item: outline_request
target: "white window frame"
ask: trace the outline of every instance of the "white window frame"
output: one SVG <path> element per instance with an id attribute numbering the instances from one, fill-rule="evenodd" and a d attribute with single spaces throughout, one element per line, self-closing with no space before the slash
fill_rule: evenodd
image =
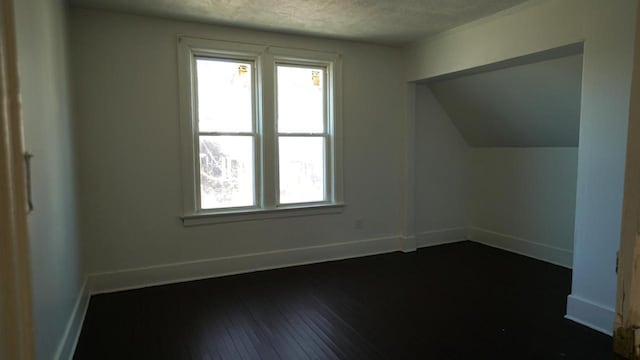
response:
<path id="1" fill-rule="evenodd" d="M 261 44 L 252 44 L 178 36 L 178 56 L 182 175 L 183 205 L 182 219 L 185 226 L 255 220 L 270 218 L 340 213 L 343 209 L 342 150 L 341 93 L 342 89 L 341 56 L 335 53 L 278 47 Z M 197 109 L 195 59 L 199 57 L 219 58 L 252 62 L 254 66 L 254 122 L 255 206 L 218 209 L 200 209 L 198 125 L 196 115 Z M 289 204 L 279 204 L 278 143 L 279 135 L 277 131 L 276 114 L 276 67 L 279 64 L 321 67 L 325 69 L 326 106 L 325 133 L 325 201 Z"/>

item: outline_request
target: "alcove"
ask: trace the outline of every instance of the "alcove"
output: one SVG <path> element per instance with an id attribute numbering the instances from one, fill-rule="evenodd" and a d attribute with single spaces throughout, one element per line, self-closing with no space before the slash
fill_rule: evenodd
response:
<path id="1" fill-rule="evenodd" d="M 572 268 L 582 81 L 582 46 L 578 44 L 482 67 L 477 69 L 421 81 L 416 84 L 415 99 L 415 215 L 418 246 L 430 245 L 437 239 L 456 239 L 462 237 L 566 267 Z"/>

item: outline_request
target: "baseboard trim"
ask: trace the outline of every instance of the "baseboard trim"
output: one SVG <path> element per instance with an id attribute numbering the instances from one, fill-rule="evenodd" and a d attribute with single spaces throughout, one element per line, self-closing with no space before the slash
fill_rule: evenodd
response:
<path id="1" fill-rule="evenodd" d="M 323 245 L 225 257 L 131 269 L 118 271 L 89 274 L 89 288 L 90 294 L 97 294 L 196 280 L 285 267 L 323 262 L 393 252 L 402 250 L 403 240 L 400 236 L 384 237 Z"/>
<path id="2" fill-rule="evenodd" d="M 567 312 L 565 318 L 586 326 L 610 336 L 613 336 L 613 331 L 615 316 L 615 310 L 605 306 L 580 297 L 572 294 L 567 297 Z"/>
<path id="3" fill-rule="evenodd" d="M 483 244 L 519 254 L 567 268 L 572 269 L 573 251 L 555 247 L 500 233 L 485 229 L 474 227 L 469 227 L 468 230 L 470 240 Z"/>
<path id="4" fill-rule="evenodd" d="M 87 311 L 89 303 L 90 296 L 88 292 L 88 279 L 85 278 L 73 309 L 68 321 L 62 338 L 53 359 L 59 360 L 66 359 L 72 359 L 77 345 Z"/>
<path id="5" fill-rule="evenodd" d="M 412 235 L 408 236 L 402 236 L 401 239 L 401 251 L 405 253 L 412 252 L 416 251 L 417 247 L 417 240 L 415 235 Z"/>
<path id="6" fill-rule="evenodd" d="M 416 244 L 418 248 L 440 245 L 458 242 L 467 240 L 467 229 L 463 227 L 459 227 L 457 228 L 452 228 L 435 230 L 423 232 L 416 234 L 417 244 Z"/>

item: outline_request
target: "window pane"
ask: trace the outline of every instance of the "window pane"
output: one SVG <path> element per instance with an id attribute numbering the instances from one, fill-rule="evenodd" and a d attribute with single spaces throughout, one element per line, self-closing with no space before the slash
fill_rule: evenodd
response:
<path id="1" fill-rule="evenodd" d="M 200 182 L 201 208 L 208 209 L 249 206 L 255 205 L 255 189 L 253 138 L 249 136 L 200 136 Z"/>
<path id="2" fill-rule="evenodd" d="M 200 58 L 196 59 L 198 111 L 199 131 L 234 132 L 252 132 L 252 64 L 245 62 L 230 61 L 217 59 Z"/>
<path id="3" fill-rule="evenodd" d="M 279 171 L 280 193 L 280 203 L 296 203 L 322 201 L 325 200 L 325 160 L 324 137 L 279 137 Z"/>
<path id="4" fill-rule="evenodd" d="M 278 131 L 281 133 L 322 133 L 324 130 L 324 82 L 324 68 L 317 68 L 299 67 L 279 65 L 277 68 L 277 94 L 278 116 Z"/>

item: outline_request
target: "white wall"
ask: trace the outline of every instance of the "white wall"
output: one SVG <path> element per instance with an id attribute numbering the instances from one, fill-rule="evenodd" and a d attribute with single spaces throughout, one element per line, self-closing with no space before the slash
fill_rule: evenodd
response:
<path id="1" fill-rule="evenodd" d="M 631 78 L 636 0 L 601 1 L 597 0 L 550 0 L 532 2 L 500 14 L 423 40 L 408 48 L 407 58 L 410 62 L 406 75 L 408 80 L 418 80 L 468 69 L 584 41 L 581 118 L 580 127 L 572 292 L 568 300 L 567 317 L 609 333 L 613 326 L 616 281 L 615 268 L 616 251 L 620 240 L 620 231 L 630 83 Z"/>
<path id="2" fill-rule="evenodd" d="M 429 83 L 432 91 L 468 144 L 479 147 L 577 147 L 579 138 L 580 106 L 582 67 L 582 54 L 560 57 L 471 75 L 461 76 L 451 79 Z"/>
<path id="3" fill-rule="evenodd" d="M 466 142 L 428 86 L 417 84 L 416 88 L 415 119 L 415 228 L 418 247 L 466 239 L 479 242 L 568 267 L 572 265 L 578 148 L 574 147 L 538 147 L 534 148 L 516 147 L 470 147 Z"/>
<path id="4" fill-rule="evenodd" d="M 506 148 L 475 148 L 471 149 L 470 164 L 469 235 L 472 240 L 499 247 L 567 267 L 571 267 L 573 246 L 578 148 Z"/>
<path id="5" fill-rule="evenodd" d="M 468 194 L 468 169 L 469 147 L 436 99 L 427 85 L 417 85 L 415 100 L 415 177 L 415 228 L 418 247 L 466 239 L 466 201 Z"/>
<path id="6" fill-rule="evenodd" d="M 71 47 L 74 75 L 74 98 L 76 102 L 82 221 L 81 233 L 86 242 L 89 272 L 102 274 L 92 277 L 97 291 L 216 274 L 399 249 L 401 176 L 401 124 L 405 101 L 402 73 L 404 67 L 400 51 L 394 48 L 261 32 L 73 8 L 70 14 Z M 187 227 L 181 224 L 182 206 L 178 107 L 177 34 L 338 52 L 342 54 L 343 72 L 344 176 L 346 208 L 342 214 L 302 217 Z M 363 229 L 356 229 L 354 223 L 362 218 Z"/>
<path id="7" fill-rule="evenodd" d="M 73 135 L 68 92 L 65 20 L 65 7 L 63 1 L 35 0 L 14 1 L 15 8 L 19 70 L 26 149 L 35 155 L 32 161 L 32 182 L 34 210 L 29 219 L 30 252 L 37 359 L 50 359 L 60 355 L 65 358 L 70 351 L 69 340 L 77 330 L 78 319 L 74 318 L 84 279 L 81 250 L 77 229 Z"/>

